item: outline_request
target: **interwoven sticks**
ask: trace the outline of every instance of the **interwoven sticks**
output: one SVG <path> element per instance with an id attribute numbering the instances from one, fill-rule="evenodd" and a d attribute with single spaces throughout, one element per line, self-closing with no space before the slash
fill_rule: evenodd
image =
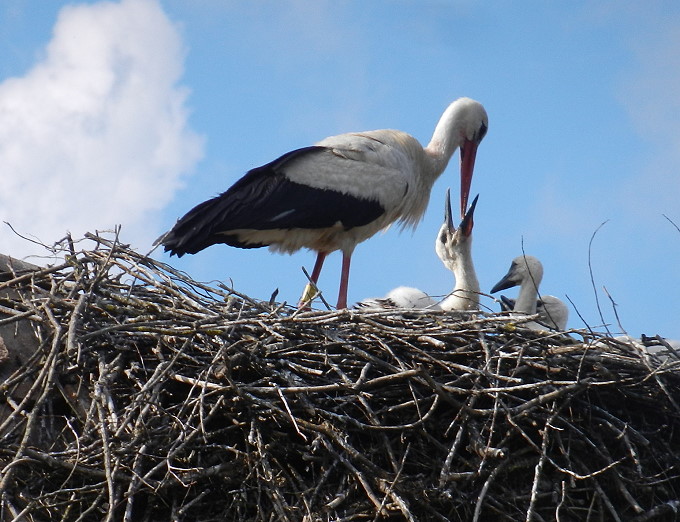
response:
<path id="1" fill-rule="evenodd" d="M 59 266 L 13 275 L 0 288 L 12 291 L 0 301 L 4 324 L 28 324 L 35 330 L 35 354 L 1 384 L 0 456 L 3 520 L 374 520 L 389 517 L 408 520 L 661 520 L 675 512 L 680 494 L 678 443 L 680 380 L 675 356 L 663 361 L 628 343 L 585 332 L 543 333 L 525 329 L 508 315 L 342 311 L 306 312 L 256 301 L 227 288 L 211 288 L 106 238 L 89 236 L 87 249 L 70 252 Z"/>

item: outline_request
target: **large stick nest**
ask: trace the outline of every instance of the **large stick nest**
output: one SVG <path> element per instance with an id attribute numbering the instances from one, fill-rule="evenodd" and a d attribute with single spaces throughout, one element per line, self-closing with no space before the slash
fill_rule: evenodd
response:
<path id="1" fill-rule="evenodd" d="M 3 520 L 377 520 L 633 520 L 670 519 L 680 504 L 680 376 L 676 354 L 661 359 L 633 345 L 587 331 L 538 332 L 523 328 L 517 319 L 503 314 L 420 312 L 297 311 L 293 308 L 254 301 L 221 285 L 211 288 L 106 238 L 88 235 L 89 249 L 68 252 L 64 262 L 49 268 L 11 274 L 2 284 L 2 327 L 30 324 L 37 340 L 33 356 L 0 385 L 0 486 Z"/>

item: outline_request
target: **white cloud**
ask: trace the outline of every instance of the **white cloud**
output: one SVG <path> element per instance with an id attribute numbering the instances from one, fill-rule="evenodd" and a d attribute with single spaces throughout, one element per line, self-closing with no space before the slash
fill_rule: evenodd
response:
<path id="1" fill-rule="evenodd" d="M 164 14 L 157 0 L 123 0 L 66 7 L 61 11 L 43 58 L 23 77 L 7 79 L 0 84 L 0 168 L 3 184 L 0 194 L 0 219 L 11 223 L 18 231 L 35 236 L 48 243 L 58 240 L 69 229 L 76 237 L 87 231 L 123 224 L 123 240 L 145 248 L 159 231 L 154 225 L 157 212 L 167 204 L 180 184 L 182 175 L 190 172 L 203 153 L 203 139 L 188 127 L 186 105 L 187 89 L 179 85 L 185 51 L 177 28 Z M 40 252 L 40 248 L 17 237 L 3 223 L 0 227 L 1 252 L 18 257 Z"/>

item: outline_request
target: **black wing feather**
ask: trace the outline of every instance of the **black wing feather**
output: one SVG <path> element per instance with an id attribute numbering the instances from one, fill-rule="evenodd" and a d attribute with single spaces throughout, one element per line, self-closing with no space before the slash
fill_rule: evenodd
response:
<path id="1" fill-rule="evenodd" d="M 291 181 L 285 174 L 286 167 L 291 161 L 302 156 L 325 153 L 325 147 L 314 146 L 295 150 L 266 165 L 251 170 L 224 193 L 198 205 L 179 220 L 172 229 L 158 240 L 172 254 L 180 256 L 186 253 L 195 253 L 213 244 L 222 243 L 243 248 L 253 248 L 267 245 L 244 243 L 237 235 L 228 233 L 240 229 L 261 230 L 303 228 L 314 229 L 330 227 L 339 222 L 347 229 L 368 224 L 384 213 L 384 209 L 377 201 L 359 198 L 332 190 L 319 189 Z"/>

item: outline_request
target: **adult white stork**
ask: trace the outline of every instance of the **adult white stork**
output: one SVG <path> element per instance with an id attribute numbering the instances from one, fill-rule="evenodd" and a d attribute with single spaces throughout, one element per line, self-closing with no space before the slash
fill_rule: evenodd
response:
<path id="1" fill-rule="evenodd" d="M 157 240 L 173 255 L 193 254 L 213 244 L 222 243 L 242 248 L 269 246 L 271 250 L 288 253 L 304 248 L 316 251 L 317 256 L 310 280 L 316 285 L 325 257 L 338 249 L 343 255 L 341 276 L 337 308 L 346 308 L 350 260 L 355 246 L 397 220 L 405 227 L 417 225 L 426 209 L 434 182 L 443 172 L 456 149 L 460 149 L 461 199 L 461 215 L 466 207 L 478 146 L 488 129 L 488 118 L 482 104 L 468 98 L 460 98 L 448 106 L 438 123 L 429 144 L 425 148 L 412 136 L 398 130 L 381 130 L 343 134 L 326 138 L 313 146 L 292 151 L 265 165 L 251 170 L 224 193 L 197 206 L 180 219 L 171 230 Z"/>
<path id="2" fill-rule="evenodd" d="M 493 293 L 516 286 L 520 286 L 520 292 L 514 303 L 513 311 L 531 315 L 539 313 L 539 321 L 559 330 L 565 330 L 568 317 L 568 308 L 560 299 L 554 296 L 540 296 L 538 290 L 543 277 L 543 265 L 535 256 L 521 255 L 512 260 L 511 266 L 506 275 L 490 290 Z M 539 327 L 533 323 L 527 323 L 528 327 Z"/>
<path id="3" fill-rule="evenodd" d="M 455 287 L 443 300 L 439 301 L 416 288 L 402 286 L 392 290 L 383 298 L 374 298 L 363 300 L 356 306 L 363 309 L 402 308 L 442 310 L 450 311 L 475 310 L 479 308 L 480 288 L 471 254 L 473 218 L 478 196 L 473 201 L 457 230 L 453 223 L 450 199 L 450 191 L 447 190 L 445 205 L 445 218 L 435 241 L 435 251 L 442 262 L 455 276 Z"/>

